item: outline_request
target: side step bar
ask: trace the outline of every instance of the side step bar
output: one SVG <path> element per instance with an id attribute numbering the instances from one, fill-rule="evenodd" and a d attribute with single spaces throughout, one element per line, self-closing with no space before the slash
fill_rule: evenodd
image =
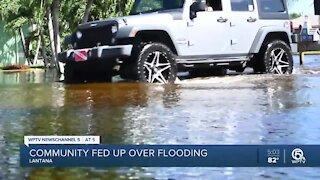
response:
<path id="1" fill-rule="evenodd" d="M 195 67 L 199 65 L 205 65 L 210 67 L 221 66 L 235 66 L 244 64 L 250 60 L 250 57 L 246 56 L 243 56 L 239 57 L 232 57 L 206 58 L 195 58 L 191 59 L 183 58 L 177 58 L 177 64 L 179 64 L 185 67 Z"/>

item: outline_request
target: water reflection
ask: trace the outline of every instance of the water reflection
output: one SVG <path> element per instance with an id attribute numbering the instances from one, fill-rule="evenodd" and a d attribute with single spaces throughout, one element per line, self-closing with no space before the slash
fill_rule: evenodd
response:
<path id="1" fill-rule="evenodd" d="M 59 80 L 59 76 L 57 74 L 56 70 L 52 69 L 44 70 L 46 69 L 26 69 L 28 70 L 20 71 L 0 71 L 0 86 L 3 85 L 23 84 L 28 83 L 51 83 Z"/>

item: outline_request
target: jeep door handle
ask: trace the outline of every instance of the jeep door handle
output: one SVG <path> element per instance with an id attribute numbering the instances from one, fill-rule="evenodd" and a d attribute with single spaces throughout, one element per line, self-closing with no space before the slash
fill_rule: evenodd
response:
<path id="1" fill-rule="evenodd" d="M 257 18 L 253 18 L 251 17 L 247 19 L 247 22 L 252 23 L 257 21 Z"/>
<path id="2" fill-rule="evenodd" d="M 228 21 L 228 19 L 227 18 L 219 17 L 221 18 L 217 19 L 217 22 L 222 23 L 224 23 Z"/>

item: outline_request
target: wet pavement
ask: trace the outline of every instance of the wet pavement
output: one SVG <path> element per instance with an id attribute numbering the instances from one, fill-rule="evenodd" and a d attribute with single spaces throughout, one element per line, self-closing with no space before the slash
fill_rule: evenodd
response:
<path id="1" fill-rule="evenodd" d="M 243 75 L 232 74 L 225 77 L 212 77 L 181 80 L 174 85 L 153 85 L 126 83 L 70 85 L 65 85 L 57 80 L 54 71 L 35 70 L 18 73 L 6 73 L 0 72 L 0 179 L 131 179 L 249 179 L 320 179 L 320 168 L 314 168 L 110 168 L 46 168 L 32 169 L 19 167 L 19 144 L 23 144 L 23 135 L 101 135 L 102 143 L 123 144 L 250 144 L 320 144 L 320 125 L 319 121 L 320 109 L 320 56 L 307 56 L 306 65 L 302 66 L 296 65 L 295 74 L 286 76 L 258 75 L 251 74 L 249 70 Z"/>

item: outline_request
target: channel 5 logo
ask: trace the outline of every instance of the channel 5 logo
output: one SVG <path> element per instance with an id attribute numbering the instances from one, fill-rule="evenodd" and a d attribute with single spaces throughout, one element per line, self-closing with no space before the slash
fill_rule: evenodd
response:
<path id="1" fill-rule="evenodd" d="M 305 164 L 306 162 L 306 158 L 304 157 L 304 153 L 302 149 L 298 148 L 295 148 L 292 152 L 291 154 L 292 158 L 292 163 L 295 164 Z"/>

